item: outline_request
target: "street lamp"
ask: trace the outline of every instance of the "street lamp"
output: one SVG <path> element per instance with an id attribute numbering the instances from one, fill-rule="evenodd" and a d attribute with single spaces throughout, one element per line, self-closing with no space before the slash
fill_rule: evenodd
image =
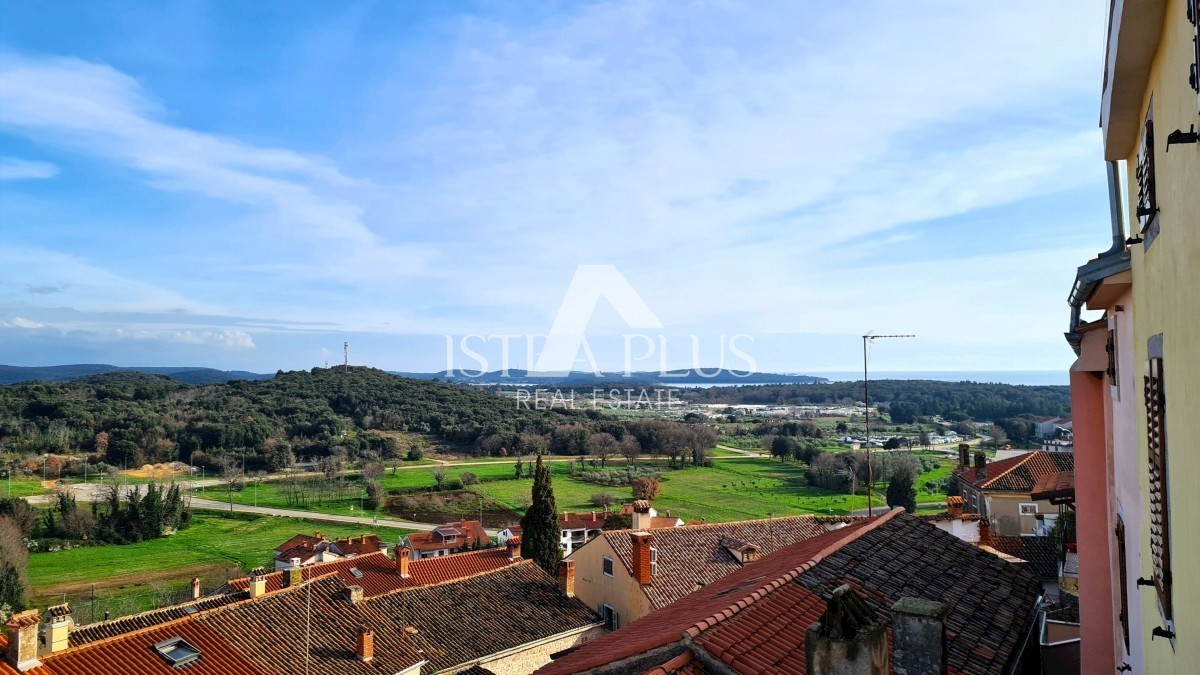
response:
<path id="1" fill-rule="evenodd" d="M 871 463 L 871 441 L 869 431 L 869 421 L 870 407 L 868 381 L 868 361 L 869 345 L 876 339 L 915 338 L 915 335 L 873 335 L 869 333 L 862 336 L 863 344 L 864 392 L 864 417 L 867 454 L 868 504 L 868 516 L 873 516 L 873 475 Z"/>

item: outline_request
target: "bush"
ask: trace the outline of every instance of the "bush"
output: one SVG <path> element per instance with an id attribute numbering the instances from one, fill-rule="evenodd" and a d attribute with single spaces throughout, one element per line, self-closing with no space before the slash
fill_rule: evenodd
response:
<path id="1" fill-rule="evenodd" d="M 647 468 L 637 467 L 626 467 L 615 469 L 605 469 L 589 471 L 581 471 L 577 469 L 573 474 L 573 478 L 596 484 L 611 487 L 619 487 L 631 485 L 635 479 L 642 477 L 659 478 L 660 474 L 656 471 Z"/>
<path id="2" fill-rule="evenodd" d="M 472 472 L 461 472 L 459 479 L 462 486 L 471 486 L 479 483 L 479 478 Z"/>
<path id="3" fill-rule="evenodd" d="M 418 461 L 424 458 L 424 451 L 419 447 L 414 446 L 407 451 L 405 459 L 408 461 Z"/>
<path id="4" fill-rule="evenodd" d="M 619 502 L 620 500 L 617 494 L 605 492 L 593 494 L 590 499 L 591 504 L 598 507 L 606 508 Z"/>
<path id="5" fill-rule="evenodd" d="M 651 477 L 641 477 L 634 480 L 631 485 L 634 498 L 637 499 L 652 500 L 657 498 L 662 490 L 658 479 Z"/>

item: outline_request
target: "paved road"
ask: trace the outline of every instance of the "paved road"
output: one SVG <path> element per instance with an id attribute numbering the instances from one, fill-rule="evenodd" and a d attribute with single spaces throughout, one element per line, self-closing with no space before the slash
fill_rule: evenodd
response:
<path id="1" fill-rule="evenodd" d="M 234 503 L 231 511 L 238 513 L 247 513 L 270 516 L 296 518 L 319 521 L 355 524 L 374 527 L 386 527 L 425 531 L 432 530 L 440 525 L 434 524 L 381 518 L 376 520 L 372 517 L 364 517 L 322 513 L 310 511 L 259 507 Z M 189 500 L 192 508 L 230 512 L 230 503 L 193 497 Z M 486 530 L 489 536 L 496 537 L 498 530 Z"/>

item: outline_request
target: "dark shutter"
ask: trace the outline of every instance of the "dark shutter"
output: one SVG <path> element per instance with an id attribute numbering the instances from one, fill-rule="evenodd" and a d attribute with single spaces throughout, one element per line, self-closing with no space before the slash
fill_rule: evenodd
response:
<path id="1" fill-rule="evenodd" d="M 1194 91 L 1200 92 L 1200 0 L 1189 0 L 1187 8 L 1188 19 L 1193 25 L 1195 29 L 1193 39 L 1193 61 L 1190 66 L 1189 83 Z"/>
<path id="2" fill-rule="evenodd" d="M 1120 611 L 1119 617 L 1122 629 L 1126 653 L 1129 649 L 1129 609 L 1127 565 L 1125 535 L 1125 528 L 1122 517 L 1117 515 L 1117 525 L 1115 531 L 1117 548 L 1119 571 L 1118 581 L 1119 585 Z"/>
<path id="3" fill-rule="evenodd" d="M 1106 371 L 1109 378 L 1111 386 L 1119 386 L 1118 378 L 1116 348 L 1116 341 L 1115 330 L 1109 329 L 1106 347 L 1108 359 L 1108 365 Z"/>
<path id="4" fill-rule="evenodd" d="M 1141 148 L 1138 158 L 1136 177 L 1139 185 L 1137 207 L 1137 214 L 1143 233 L 1149 227 L 1158 211 L 1155 186 L 1154 145 L 1153 119 L 1148 116 L 1145 122 Z"/>
<path id="5" fill-rule="evenodd" d="M 1162 356 L 1148 358 L 1144 390 L 1147 421 L 1147 441 L 1149 472 L 1149 499 L 1151 560 L 1153 568 L 1153 579 L 1165 617 L 1171 620 L 1171 562 L 1170 558 L 1168 473 L 1163 364 Z"/>

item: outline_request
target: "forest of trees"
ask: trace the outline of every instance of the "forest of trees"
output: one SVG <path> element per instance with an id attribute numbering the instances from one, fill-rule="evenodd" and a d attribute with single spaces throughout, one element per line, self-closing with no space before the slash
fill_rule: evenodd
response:
<path id="1" fill-rule="evenodd" d="M 880 380 L 870 382 L 871 401 L 888 410 L 893 423 L 911 423 L 918 418 L 937 415 L 952 421 L 971 419 L 979 421 L 1018 417 L 1023 415 L 1046 416 L 1068 416 L 1070 409 L 1070 395 L 1068 386 L 1033 386 L 970 382 L 949 382 L 929 380 Z M 789 385 L 757 385 L 730 387 L 717 387 L 683 390 L 676 395 L 693 402 L 712 403 L 785 405 L 815 404 L 847 404 L 863 400 L 863 382 L 858 381 Z"/>
<path id="2" fill-rule="evenodd" d="M 280 470 L 300 458 L 354 461 L 420 457 L 420 448 L 400 448 L 392 431 L 424 434 L 478 455 L 507 456 L 542 453 L 633 457 L 643 452 L 667 457 L 672 465 L 705 464 L 717 437 L 706 425 L 655 420 L 620 422 L 594 412 L 568 409 L 538 410 L 517 406 L 513 400 L 467 386 L 403 378 L 367 367 L 338 368 L 277 373 L 273 379 L 191 387 L 166 377 L 132 372 L 113 372 L 60 383 L 27 383 L 0 387 L 0 448 L 28 471 L 42 468 L 41 454 L 90 454 L 89 472 L 174 461 L 219 469 L 244 460 L 247 470 Z M 82 473 L 85 467 L 65 464 L 62 458 L 51 458 L 50 475 Z"/>

